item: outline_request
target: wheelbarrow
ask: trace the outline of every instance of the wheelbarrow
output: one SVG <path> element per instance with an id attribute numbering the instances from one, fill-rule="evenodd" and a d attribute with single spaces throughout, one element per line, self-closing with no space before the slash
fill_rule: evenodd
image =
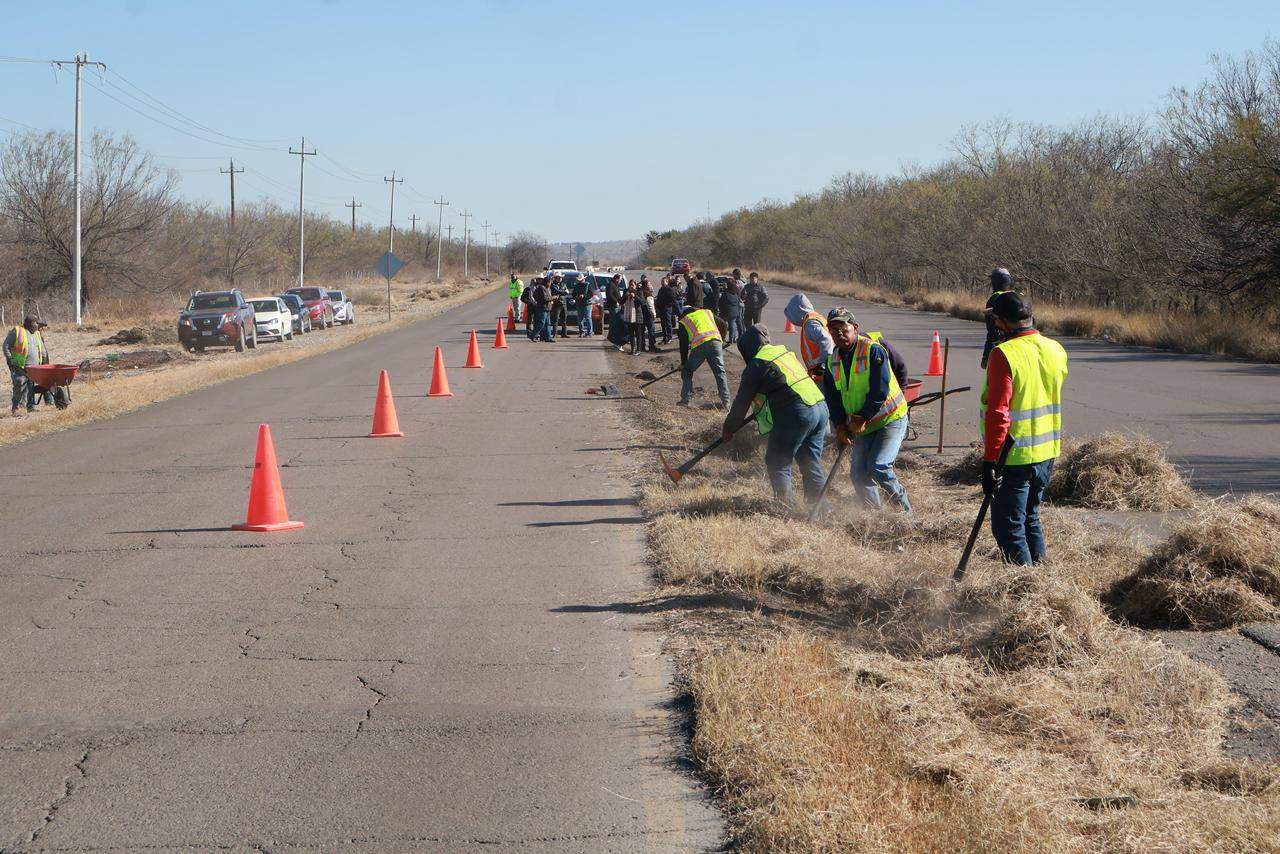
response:
<path id="1" fill-rule="evenodd" d="M 47 400 L 51 397 L 54 404 L 59 410 L 66 409 L 71 401 L 69 386 L 78 372 L 78 365 L 53 364 L 31 365 L 26 367 L 26 373 L 33 386 L 33 397 L 44 396 Z"/>
<path id="2" fill-rule="evenodd" d="M 939 401 L 945 394 L 941 390 L 921 395 L 922 380 L 909 381 L 903 391 L 904 396 L 908 404 L 909 411 L 918 406 L 923 406 Z M 914 441 L 918 439 L 919 435 L 914 426 L 909 424 L 907 436 L 908 441 Z M 945 395 L 955 394 L 972 390 L 970 385 L 946 390 Z"/>

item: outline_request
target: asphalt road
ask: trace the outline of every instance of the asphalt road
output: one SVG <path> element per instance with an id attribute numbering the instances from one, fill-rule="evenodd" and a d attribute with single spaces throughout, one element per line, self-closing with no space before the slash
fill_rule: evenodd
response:
<path id="1" fill-rule="evenodd" d="M 695 850 L 719 844 L 723 826 L 693 780 L 679 767 L 670 675 L 648 618 L 625 606 L 645 594 L 640 517 L 622 467 L 615 408 L 582 393 L 608 369 L 598 340 L 536 346 L 515 335 L 509 352 L 489 350 L 493 320 L 506 304 L 498 293 L 431 319 L 353 346 L 0 451 L 0 479 L 7 498 L 0 531 L 9 555 L 0 575 L 0 849 L 144 848 L 455 850 L 484 844 L 544 850 Z M 301 531 L 269 535 L 227 531 L 244 517 L 258 422 L 271 423 L 291 515 L 307 524 Z M 366 440 L 379 368 L 390 369 L 404 440 Z M 435 344 L 445 345 L 453 399 L 425 398 Z M 463 370 L 466 333 L 481 328 L 485 370 Z"/>
<path id="2" fill-rule="evenodd" d="M 1170 456 L 1187 470 L 1195 487 L 1209 494 L 1280 491 L 1280 365 L 1267 365 L 1122 346 L 1087 339 L 1059 338 L 1069 353 L 1070 374 L 1066 387 L 1065 429 L 1069 435 L 1095 435 L 1108 430 L 1146 434 L 1167 445 Z M 973 392 L 947 398 L 946 445 L 960 447 L 977 438 L 978 398 L 984 376 L 979 367 L 985 325 L 943 315 L 905 310 L 809 292 L 808 296 L 822 313 L 839 304 L 850 306 L 866 330 L 879 329 L 905 354 L 912 377 L 920 377 L 927 368 L 933 330 L 951 339 L 948 387 L 973 386 Z M 763 319 L 774 334 L 784 329 L 782 308 L 794 290 L 770 284 L 770 300 Z M 917 418 L 936 444 L 937 404 L 920 409 Z M 926 378 L 924 392 L 939 389 L 939 378 Z"/>

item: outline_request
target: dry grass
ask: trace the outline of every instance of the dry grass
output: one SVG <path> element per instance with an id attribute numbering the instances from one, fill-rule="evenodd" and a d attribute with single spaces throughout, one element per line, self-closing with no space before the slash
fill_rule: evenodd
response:
<path id="1" fill-rule="evenodd" d="M 1187 314 L 1147 311 L 1126 311 L 1086 305 L 1036 302 L 1036 324 L 1042 331 L 1070 336 L 1102 339 L 1129 346 L 1144 346 L 1181 352 L 1227 356 L 1266 362 L 1280 362 L 1280 333 L 1266 329 L 1258 334 L 1241 335 L 1237 321 L 1232 316 L 1213 312 Z M 982 321 L 986 295 L 957 290 L 935 290 L 901 293 L 864 284 L 801 274 L 760 271 L 764 280 L 803 290 L 815 291 L 915 310 L 941 313 L 967 320 Z"/>
<path id="2" fill-rule="evenodd" d="M 112 417 L 210 385 L 235 379 L 352 344 L 436 314 L 492 289 L 492 285 L 476 283 L 468 286 L 452 286 L 450 298 L 404 311 L 387 323 L 384 317 L 364 317 L 358 325 L 338 328 L 299 339 L 291 345 L 260 346 L 256 350 L 238 354 L 219 354 L 199 359 L 183 358 L 158 369 L 139 372 L 121 372 L 85 381 L 78 379 L 73 386 L 73 403 L 69 409 L 59 412 L 40 412 L 33 416 L 0 419 L 0 445 L 12 444 L 34 436 Z"/>
<path id="3" fill-rule="evenodd" d="M 1133 624 L 1149 627 L 1208 629 L 1227 627 L 1257 620 L 1273 620 L 1280 617 L 1280 502 L 1264 497 L 1251 497 L 1237 504 L 1219 500 L 1206 505 L 1196 517 L 1178 526 L 1170 537 L 1131 575 L 1117 582 L 1109 600 L 1116 613 Z"/>
<path id="4" fill-rule="evenodd" d="M 1056 463 L 1047 496 L 1052 501 L 1099 509 L 1160 511 L 1191 507 L 1195 495 L 1183 476 L 1168 460 L 1161 445 L 1148 437 L 1105 433 L 1099 437 L 1068 445 Z"/>
<path id="5" fill-rule="evenodd" d="M 844 476 L 832 488 L 833 514 L 814 524 L 773 502 L 753 438 L 739 452 L 711 457 L 676 487 L 650 469 L 640 474 L 641 506 L 651 518 L 647 543 L 657 578 L 690 602 L 668 625 L 695 712 L 693 753 L 724 799 L 740 848 L 756 851 L 1246 851 L 1276 849 L 1280 833 L 1280 795 L 1272 770 L 1231 761 L 1221 751 L 1233 703 L 1219 674 L 1109 618 L 1099 600 L 1148 557 L 1130 534 L 1099 524 L 1092 510 L 1062 505 L 1045 508 L 1051 561 L 1031 571 L 1001 565 L 988 536 L 983 537 L 962 586 L 948 580 L 981 496 L 973 459 L 956 468 L 906 452 L 899 468 L 915 508 L 915 518 L 857 510 Z M 1083 504 L 1140 501 L 1118 480 L 1154 477 L 1168 502 L 1179 494 L 1166 463 L 1143 468 L 1130 458 L 1135 453 L 1161 457 L 1159 447 L 1107 439 L 1068 466 Z M 646 441 L 665 444 L 680 436 L 691 446 L 718 433 L 720 413 L 665 408 L 661 383 L 629 411 Z M 1241 555 L 1215 552 L 1215 560 L 1238 563 Z M 1267 551 L 1264 543 L 1252 543 L 1249 560 Z"/>

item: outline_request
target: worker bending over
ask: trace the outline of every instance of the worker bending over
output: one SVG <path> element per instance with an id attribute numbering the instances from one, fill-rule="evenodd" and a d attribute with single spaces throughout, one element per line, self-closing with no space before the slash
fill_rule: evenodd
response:
<path id="1" fill-rule="evenodd" d="M 793 506 L 792 463 L 798 463 L 803 480 L 806 500 L 811 504 L 817 501 L 825 482 L 821 461 L 828 417 L 828 410 L 821 391 L 795 354 L 782 345 L 771 344 L 767 327 L 758 323 L 748 328 L 736 343 L 746 363 L 736 397 L 723 425 L 722 434 L 726 441 L 743 426 L 749 408 L 756 411 L 758 431 L 768 439 L 765 457 L 766 467 L 775 498 Z"/>
<path id="2" fill-rule="evenodd" d="M 792 297 L 784 308 L 784 317 L 797 327 L 800 334 L 799 355 L 812 377 L 819 378 L 824 366 L 834 349 L 832 338 L 828 333 L 826 319 L 816 311 L 806 295 L 799 293 Z"/>
<path id="3" fill-rule="evenodd" d="M 823 391 L 838 441 L 851 449 L 851 480 L 863 505 L 874 508 L 882 507 L 881 489 L 903 510 L 909 513 L 912 509 L 905 489 L 896 476 L 894 464 L 907 431 L 908 406 L 885 347 L 860 332 L 855 317 L 847 308 L 836 308 L 829 313 L 827 323 L 835 348 L 828 361 L 823 378 Z"/>
<path id="4" fill-rule="evenodd" d="M 712 312 L 701 307 L 689 307 L 684 311 L 677 326 L 677 331 L 680 349 L 682 384 L 680 405 L 689 406 L 693 391 L 693 375 L 703 363 L 707 363 L 715 379 L 722 407 L 728 407 L 730 396 L 726 377 L 723 352 L 723 335 Z"/>
<path id="5" fill-rule="evenodd" d="M 993 319 L 1005 339 L 994 346 L 987 363 L 987 375 L 981 399 L 984 425 L 984 455 L 982 479 L 983 492 L 991 497 L 992 533 L 1006 560 L 1019 565 L 1037 564 L 1047 556 L 1039 507 L 1061 447 L 1063 386 L 1068 373 L 1068 358 L 1063 346 L 1033 329 L 1031 304 L 1016 293 L 1006 292 L 991 300 Z M 1003 471 L 999 471 L 998 462 L 1006 439 L 1012 443 Z"/>
<path id="6" fill-rule="evenodd" d="M 34 410 L 35 394 L 25 369 L 29 365 L 49 364 L 49 356 L 40 328 L 48 325 L 31 316 L 26 316 L 22 324 L 10 330 L 3 342 L 3 352 L 11 375 L 12 389 L 11 415 L 16 416 L 20 414 L 20 407 L 25 397 L 27 412 Z"/>

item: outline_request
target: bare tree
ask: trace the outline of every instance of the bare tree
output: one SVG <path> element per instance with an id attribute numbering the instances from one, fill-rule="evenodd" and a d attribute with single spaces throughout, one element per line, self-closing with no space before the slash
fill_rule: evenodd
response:
<path id="1" fill-rule="evenodd" d="M 130 136 L 118 138 L 98 130 L 90 142 L 82 189 L 82 238 L 83 300 L 90 304 L 99 281 L 123 282 L 137 289 L 156 290 L 156 284 L 147 269 L 153 255 L 148 249 L 177 206 L 176 175 L 155 165 Z M 33 133 L 14 136 L 0 156 L 0 206 L 14 224 L 11 238 L 35 257 L 34 284 L 42 290 L 70 282 L 74 270 L 73 199 L 73 140 L 69 134 Z"/>

